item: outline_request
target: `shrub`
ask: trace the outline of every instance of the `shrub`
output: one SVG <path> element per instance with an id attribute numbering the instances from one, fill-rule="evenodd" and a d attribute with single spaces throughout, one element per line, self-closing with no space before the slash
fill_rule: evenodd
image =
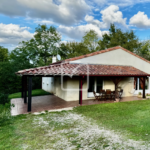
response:
<path id="1" fill-rule="evenodd" d="M 139 91 L 139 95 L 142 95 L 141 91 L 140 93 Z"/>
<path id="2" fill-rule="evenodd" d="M 11 107 L 12 107 L 14 106 L 6 103 L 5 105 L 0 104 L 0 126 L 3 126 L 7 124 L 10 124 L 13 118 L 11 115 Z"/>
<path id="3" fill-rule="evenodd" d="M 4 104 L 3 105 L 10 102 L 9 97 L 8 99 L 8 94 L 0 93 L 0 104 Z"/>

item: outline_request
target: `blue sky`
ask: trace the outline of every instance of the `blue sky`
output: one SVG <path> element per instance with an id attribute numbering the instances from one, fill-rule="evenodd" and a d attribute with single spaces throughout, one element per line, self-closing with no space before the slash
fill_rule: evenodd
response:
<path id="1" fill-rule="evenodd" d="M 136 34 L 140 40 L 145 40 L 150 39 L 150 10 L 149 12 L 150 4 L 150 0 L 123 0 L 125 1 L 117 0 L 63 0 L 5 0 L 1 0 L 0 7 L 0 45 L 7 47 L 10 50 L 14 49 L 18 44 L 20 42 L 24 40 L 28 40 L 32 38 L 34 34 L 35 28 L 39 24 L 47 24 L 47 27 L 51 25 L 55 26 L 62 37 L 62 41 L 80 41 L 85 33 L 91 29 L 95 30 L 101 40 L 103 33 L 109 33 L 109 28 L 111 23 L 113 23 L 118 27 L 125 31 L 130 30 L 134 30 Z"/>

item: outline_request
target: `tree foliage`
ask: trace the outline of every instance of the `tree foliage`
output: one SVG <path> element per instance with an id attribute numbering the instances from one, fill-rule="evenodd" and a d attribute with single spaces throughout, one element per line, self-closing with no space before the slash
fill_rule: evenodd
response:
<path id="1" fill-rule="evenodd" d="M 141 42 L 141 46 L 139 50 L 138 48 L 138 51 L 136 53 L 140 56 L 148 60 L 150 60 L 150 40 L 146 40 L 146 41 Z"/>
<path id="2" fill-rule="evenodd" d="M 11 56 L 10 56 L 12 60 L 20 60 L 24 61 L 25 64 L 34 64 L 34 66 L 41 66 L 50 64 L 52 59 L 51 58 L 52 56 L 57 54 L 58 49 L 59 49 L 57 45 L 59 44 L 60 40 L 60 36 L 56 30 L 56 28 L 51 26 L 49 28 L 45 25 L 40 25 L 36 28 L 34 38 L 28 41 L 22 41 L 16 49 L 11 52 Z"/>
<path id="3" fill-rule="evenodd" d="M 70 58 L 75 57 L 82 55 L 84 55 L 88 53 L 90 53 L 89 49 L 86 47 L 84 43 L 76 42 L 68 42 L 65 44 L 66 43 L 62 43 L 60 47 L 59 54 L 60 55 L 62 60 Z"/>
<path id="4" fill-rule="evenodd" d="M 59 41 L 60 43 L 61 38 L 57 31 L 56 32 L 56 28 L 51 26 L 49 28 L 45 25 L 40 25 L 36 28 L 35 32 L 37 33 L 34 36 L 35 45 L 34 45 L 38 52 L 39 56 L 39 64 L 42 65 L 46 65 L 50 63 L 51 63 L 51 61 L 50 57 L 53 55 L 57 55 L 58 47 Z M 45 60 L 44 61 L 44 62 L 41 61 Z"/>
<path id="5" fill-rule="evenodd" d="M 83 37 L 83 43 L 86 45 L 90 52 L 94 52 L 94 51 L 98 50 L 98 37 L 97 33 L 93 30 L 89 30 L 91 31 L 86 32 L 84 36 Z"/>
<path id="6" fill-rule="evenodd" d="M 124 32 L 120 29 L 116 29 L 115 25 L 112 24 L 109 30 L 111 32 L 108 34 L 104 34 L 102 40 L 101 39 L 98 43 L 100 48 L 100 50 L 106 49 L 111 47 L 120 46 L 121 46 L 133 52 L 136 52 L 141 46 L 141 44 L 138 39 L 133 30 L 125 32 Z"/>
<path id="7" fill-rule="evenodd" d="M 3 62 L 8 61 L 8 49 L 1 46 L 0 47 L 0 62 Z"/>

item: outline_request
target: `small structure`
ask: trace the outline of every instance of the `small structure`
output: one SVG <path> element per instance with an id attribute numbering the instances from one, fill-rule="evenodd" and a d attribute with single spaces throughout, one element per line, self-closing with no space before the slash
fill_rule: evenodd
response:
<path id="1" fill-rule="evenodd" d="M 124 90 L 123 95 L 125 97 L 131 96 L 134 94 L 138 94 L 139 91 L 142 92 L 144 99 L 146 93 L 150 93 L 149 77 L 150 75 L 150 62 L 147 60 L 119 46 L 100 51 L 85 55 L 50 64 L 49 66 L 35 68 L 19 71 L 15 74 L 22 76 L 22 97 L 24 97 L 24 102 L 27 102 L 26 98 L 27 88 L 27 77 L 28 79 L 28 111 L 31 111 L 31 103 L 32 77 L 36 76 L 47 77 L 53 77 L 53 87 L 52 92 L 57 96 L 67 101 L 72 101 L 79 100 L 79 104 L 82 105 L 82 100 L 86 100 L 90 99 L 94 97 L 93 92 L 99 93 L 100 90 L 105 89 L 109 89 L 117 91 L 118 86 L 119 87 Z M 136 92 L 130 92 L 134 90 Z"/>

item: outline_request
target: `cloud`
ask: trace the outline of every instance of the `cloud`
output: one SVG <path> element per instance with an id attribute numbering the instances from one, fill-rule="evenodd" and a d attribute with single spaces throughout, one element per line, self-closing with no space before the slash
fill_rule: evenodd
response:
<path id="1" fill-rule="evenodd" d="M 68 27 L 60 25 L 58 28 L 58 31 L 67 36 L 70 38 L 80 40 L 82 39 L 82 37 L 86 34 L 84 33 L 90 30 L 93 30 L 97 33 L 99 38 L 102 38 L 102 36 L 104 33 L 108 33 L 108 31 L 102 31 L 96 26 L 92 24 L 85 24 L 87 25 L 82 25 L 74 27 Z"/>
<path id="2" fill-rule="evenodd" d="M 135 26 L 139 28 L 150 28 L 150 20 L 147 15 L 143 12 L 139 11 L 138 13 L 131 18 L 130 19 L 130 23 L 129 21 L 130 24 Z"/>
<path id="3" fill-rule="evenodd" d="M 86 4 L 85 0 L 41 0 L 1 0 L 0 9 L 0 13 L 10 16 L 21 16 L 28 17 L 36 19 L 40 19 L 49 20 L 58 23 L 66 25 L 70 25 L 75 24 L 79 22 L 85 17 L 86 13 L 90 11 L 90 7 Z"/>
<path id="4" fill-rule="evenodd" d="M 132 6 L 139 3 L 143 3 L 150 2 L 150 0 L 122 0 L 124 1 L 120 0 L 104 0 L 98 1 L 100 0 L 94 0 L 93 3 L 94 1 L 96 5 L 100 7 L 114 5 L 116 5 L 120 7 Z"/>
<path id="5" fill-rule="evenodd" d="M 33 36 L 33 34 L 28 31 L 30 29 L 27 27 L 20 27 L 19 25 L 13 24 L 5 24 L 1 23 L 0 26 L 0 43 L 1 45 L 5 44 L 6 46 L 6 44 L 11 45 L 16 45 L 20 42 L 24 40 L 28 40 L 32 38 Z"/>
<path id="6" fill-rule="evenodd" d="M 54 21 L 46 20 L 36 19 L 35 18 L 33 22 L 37 24 L 41 24 L 52 25 L 57 24 L 53 22 Z"/>
<path id="7" fill-rule="evenodd" d="M 0 13 L 2 13 L 3 14 L 11 17 L 16 16 L 25 16 L 26 14 L 26 8 L 22 5 L 16 0 L 0 0 Z"/>
<path id="8" fill-rule="evenodd" d="M 128 18 L 123 18 L 123 15 L 121 11 L 119 11 L 119 7 L 115 5 L 112 5 L 108 7 L 100 12 L 102 15 L 102 22 L 101 22 L 98 20 L 93 18 L 95 17 L 87 15 L 85 17 L 85 21 L 91 24 L 93 24 L 97 26 L 102 29 L 109 28 L 111 23 L 116 24 L 114 23 L 121 25 L 125 27 L 127 27 L 126 23 L 126 19 Z"/>

